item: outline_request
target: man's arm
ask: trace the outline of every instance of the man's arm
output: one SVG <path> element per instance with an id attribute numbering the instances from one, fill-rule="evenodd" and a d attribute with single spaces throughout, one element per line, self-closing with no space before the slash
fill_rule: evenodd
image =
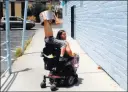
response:
<path id="1" fill-rule="evenodd" d="M 55 19 L 55 23 L 58 24 L 62 24 L 63 22 L 61 19 L 57 18 L 55 14 L 54 13 Z"/>

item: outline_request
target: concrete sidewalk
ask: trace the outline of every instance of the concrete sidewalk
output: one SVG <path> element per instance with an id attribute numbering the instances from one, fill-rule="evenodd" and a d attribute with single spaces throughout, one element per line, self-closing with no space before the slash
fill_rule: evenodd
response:
<path id="1" fill-rule="evenodd" d="M 44 35 L 43 30 L 39 29 L 35 34 L 32 40 L 32 41 L 22 57 L 19 57 L 14 63 L 12 67 L 12 69 L 14 73 L 11 75 L 14 81 L 10 84 L 5 86 L 3 86 L 7 88 L 4 90 L 13 91 L 50 91 L 50 88 L 49 80 L 47 80 L 47 86 L 49 87 L 42 89 L 40 87 L 40 83 L 42 82 L 44 73 L 45 74 L 48 74 L 48 71 L 44 70 L 44 65 L 43 60 L 40 56 L 40 54 L 45 44 L 44 43 Z M 73 87 L 67 88 L 59 88 L 58 92 L 59 91 L 122 91 L 124 90 L 120 88 L 117 83 L 112 80 L 103 70 L 100 70 L 96 67 L 98 67 L 92 59 L 88 56 L 85 53 L 80 47 L 78 43 L 74 40 L 73 40 L 69 37 L 68 36 L 68 40 L 71 45 L 70 45 L 73 52 L 77 52 L 80 56 L 80 64 L 78 70 L 79 82 L 75 85 Z M 56 34 L 58 29 L 54 29 L 55 36 Z M 7 87 L 8 86 L 10 87 Z"/>

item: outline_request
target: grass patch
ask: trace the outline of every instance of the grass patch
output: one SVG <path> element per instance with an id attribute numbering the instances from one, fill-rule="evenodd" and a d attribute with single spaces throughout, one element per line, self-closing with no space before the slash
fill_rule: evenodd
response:
<path id="1" fill-rule="evenodd" d="M 25 51 L 30 43 L 32 39 L 31 37 L 30 39 L 29 39 L 25 41 L 24 50 Z"/>
<path id="2" fill-rule="evenodd" d="M 24 53 L 21 47 L 20 47 L 16 49 L 15 57 L 17 58 L 23 55 L 23 53 Z M 24 46 L 24 51 L 26 50 L 32 39 L 31 37 L 30 39 L 26 40 Z"/>
<path id="3" fill-rule="evenodd" d="M 15 56 L 16 58 L 22 56 L 22 48 L 17 48 L 16 51 Z"/>

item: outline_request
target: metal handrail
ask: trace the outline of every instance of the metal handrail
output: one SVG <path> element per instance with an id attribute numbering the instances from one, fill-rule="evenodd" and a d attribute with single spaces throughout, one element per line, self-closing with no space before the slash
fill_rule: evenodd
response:
<path id="1" fill-rule="evenodd" d="M 9 42 L 7 41 L 3 43 L 0 45 L 2 46 L 4 45 Z"/>
<path id="2" fill-rule="evenodd" d="M 6 2 L 5 7 L 6 8 L 5 11 L 6 15 L 5 13 L 6 21 L 6 42 L 2 43 L 1 46 L 5 45 L 6 43 L 7 48 L 6 52 L 7 50 L 7 57 L 5 57 L 5 58 L 1 60 L 1 62 L 5 61 L 7 58 L 7 63 L 8 67 L 5 71 L 1 76 L 1 79 L 9 70 L 9 74 L 11 74 L 12 70 L 11 72 L 11 63 L 10 50 L 10 42 L 9 37 L 10 31 L 9 30 L 10 26 L 9 21 L 9 0 L 5 0 L 5 4 Z M 23 27 L 22 40 L 22 49 L 24 46 L 24 37 L 26 28 L 26 24 L 27 12 L 28 4 L 28 0 L 25 0 L 25 4 L 24 15 L 24 20 Z"/>
<path id="3" fill-rule="evenodd" d="M 7 48 L 6 52 L 7 50 L 7 55 L 4 59 L 3 58 L 1 62 L 5 61 L 7 58 L 7 69 L 2 73 L 1 78 L 2 78 L 8 71 L 10 75 L 11 73 L 11 63 L 10 50 L 10 40 L 9 37 L 10 31 L 9 27 L 10 29 L 9 18 L 9 0 L 5 0 L 6 5 L 5 3 L 6 7 L 5 12 L 7 13 L 5 14 L 6 20 L 6 41 L 5 42 L 1 44 L 1 46 L 6 44 Z"/>
<path id="4" fill-rule="evenodd" d="M 9 56 L 8 54 L 4 59 L 1 60 L 1 62 L 5 61 Z"/>
<path id="5" fill-rule="evenodd" d="M 5 61 L 7 58 L 6 56 L 5 58 L 1 60 L 1 62 Z"/>

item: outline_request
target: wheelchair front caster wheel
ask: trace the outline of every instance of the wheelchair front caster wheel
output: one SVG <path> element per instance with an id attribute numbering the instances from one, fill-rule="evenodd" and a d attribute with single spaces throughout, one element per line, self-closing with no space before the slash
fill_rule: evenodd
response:
<path id="1" fill-rule="evenodd" d="M 43 82 L 40 84 L 41 88 L 46 88 L 46 83 Z"/>
<path id="2" fill-rule="evenodd" d="M 51 91 L 55 91 L 58 90 L 58 89 L 55 84 L 52 84 L 51 87 Z"/>

